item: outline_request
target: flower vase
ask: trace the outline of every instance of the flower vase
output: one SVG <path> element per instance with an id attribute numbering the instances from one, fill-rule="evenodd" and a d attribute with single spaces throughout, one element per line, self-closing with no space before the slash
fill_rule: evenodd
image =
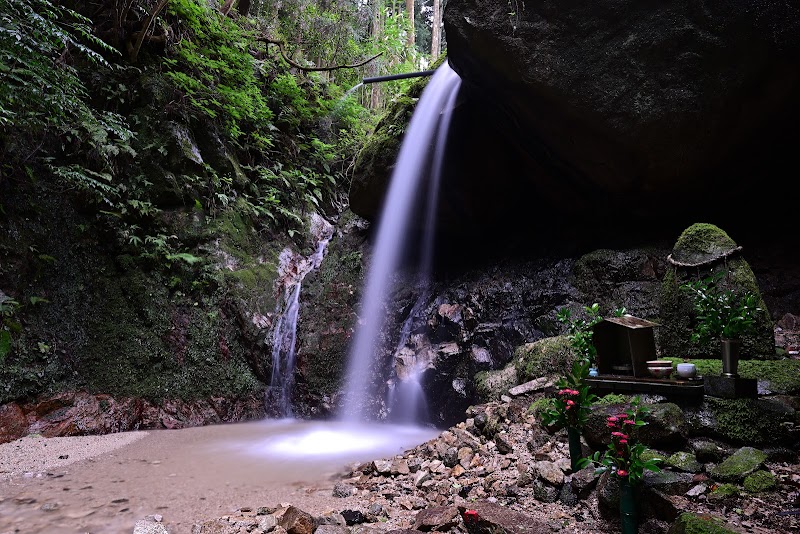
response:
<path id="1" fill-rule="evenodd" d="M 631 485 L 626 477 L 620 477 L 620 512 L 621 530 L 622 534 L 637 534 L 638 528 L 637 508 L 635 496 L 635 488 Z"/>
<path id="2" fill-rule="evenodd" d="M 578 472 L 578 463 L 582 456 L 581 438 L 579 429 L 574 427 L 567 427 L 571 467 L 572 472 Z"/>

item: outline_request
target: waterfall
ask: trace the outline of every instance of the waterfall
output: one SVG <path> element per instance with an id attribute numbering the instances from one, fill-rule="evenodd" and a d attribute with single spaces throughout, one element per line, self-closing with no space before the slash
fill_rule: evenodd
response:
<path id="1" fill-rule="evenodd" d="M 300 304 L 299 299 L 302 283 L 307 274 L 320 266 L 327 246 L 333 234 L 333 227 L 321 217 L 315 214 L 312 224 L 312 232 L 317 240 L 315 252 L 306 258 L 296 255 L 289 248 L 283 251 L 280 258 L 281 269 L 284 288 L 284 299 L 277 302 L 275 314 L 278 318 L 272 337 L 272 374 L 266 400 L 268 407 L 274 406 L 279 415 L 288 418 L 293 417 L 291 401 L 296 350 L 296 335 Z"/>
<path id="2" fill-rule="evenodd" d="M 400 254 L 405 244 L 419 190 L 427 176 L 428 184 L 425 236 L 422 241 L 421 260 L 418 278 L 423 291 L 414 307 L 417 311 L 428 297 L 429 276 L 431 271 L 434 235 L 433 223 L 435 219 L 442 162 L 450 116 L 460 85 L 460 79 L 445 61 L 437 70 L 422 94 L 407 129 L 398 156 L 378 225 L 378 230 L 359 315 L 360 319 L 350 353 L 346 378 L 344 419 L 352 421 L 361 421 L 366 417 L 365 405 L 370 396 L 369 386 L 374 355 L 381 351 L 380 334 L 385 321 L 385 301 L 391 289 L 392 278 L 401 261 Z M 403 391 L 395 388 L 395 400 L 401 392 L 408 403 L 414 402 L 417 406 L 408 406 L 408 412 L 416 418 L 425 401 L 418 380 L 423 368 L 414 364 L 415 371 L 399 384 Z M 410 332 L 410 322 L 414 315 L 413 310 L 401 332 L 401 343 L 405 344 Z"/>

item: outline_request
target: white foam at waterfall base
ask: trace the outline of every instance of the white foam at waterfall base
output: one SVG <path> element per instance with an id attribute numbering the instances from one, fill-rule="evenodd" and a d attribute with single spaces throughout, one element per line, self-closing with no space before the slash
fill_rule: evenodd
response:
<path id="1" fill-rule="evenodd" d="M 350 461 L 359 461 L 392 456 L 403 452 L 438 435 L 439 430 L 408 425 L 372 424 L 356 424 L 332 421 L 304 421 L 283 419 L 259 422 L 261 432 L 251 433 L 249 439 L 243 441 L 241 437 L 231 444 L 242 453 L 257 458 L 281 460 L 287 462 L 306 462 L 311 461 L 324 464 L 330 462 L 336 465 Z"/>

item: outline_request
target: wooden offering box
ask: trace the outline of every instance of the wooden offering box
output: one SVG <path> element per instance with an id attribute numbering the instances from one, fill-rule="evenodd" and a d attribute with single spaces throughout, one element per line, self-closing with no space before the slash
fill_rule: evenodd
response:
<path id="1" fill-rule="evenodd" d="M 654 328 L 659 324 L 629 315 L 619 317 L 607 318 L 595 325 L 593 331 L 593 340 L 597 351 L 596 360 L 596 366 L 600 375 L 614 375 L 627 374 L 636 378 L 654 378 L 648 374 L 646 362 L 657 359 L 654 335 Z M 619 371 L 623 368 L 631 369 L 626 373 Z"/>

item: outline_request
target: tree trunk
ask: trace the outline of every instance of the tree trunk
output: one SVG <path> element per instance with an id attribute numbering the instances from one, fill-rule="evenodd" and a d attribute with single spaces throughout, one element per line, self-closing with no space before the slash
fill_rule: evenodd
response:
<path id="1" fill-rule="evenodd" d="M 382 1 L 375 1 L 373 7 L 372 36 L 375 42 L 380 42 L 383 36 L 384 30 L 384 23 Z M 380 109 L 383 104 L 383 91 L 379 83 L 371 84 L 371 94 L 370 109 Z M 379 66 L 383 62 L 377 62 L 373 64 L 376 72 Z"/>
<path id="2" fill-rule="evenodd" d="M 431 41 L 431 56 L 434 61 L 437 59 L 440 53 L 441 30 L 442 18 L 442 5 L 441 0 L 433 0 L 433 15 Z"/>
<path id="3" fill-rule="evenodd" d="M 405 0 L 406 10 L 409 21 L 409 32 L 407 36 L 407 45 L 409 48 L 413 48 L 415 44 L 415 0 Z"/>

